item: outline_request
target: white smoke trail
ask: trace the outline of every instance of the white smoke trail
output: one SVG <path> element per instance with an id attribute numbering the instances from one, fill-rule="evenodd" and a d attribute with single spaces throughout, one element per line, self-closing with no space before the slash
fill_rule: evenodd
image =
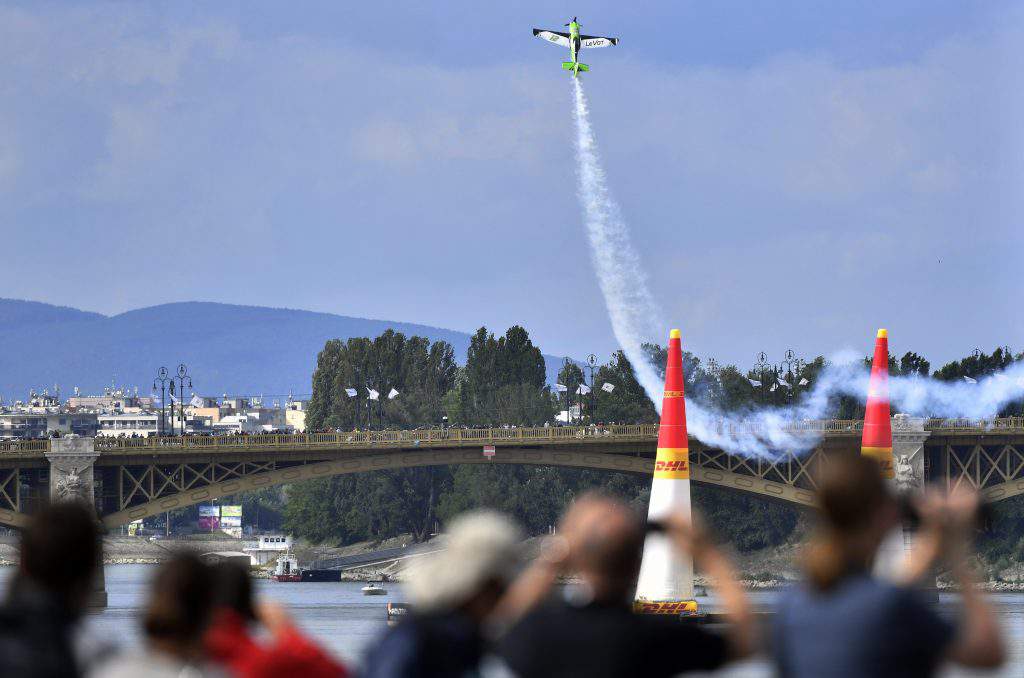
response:
<path id="1" fill-rule="evenodd" d="M 660 411 L 663 384 L 643 349 L 644 341 L 662 341 L 666 328 L 660 309 L 650 291 L 640 261 L 618 207 L 609 192 L 589 120 L 588 104 L 579 79 L 574 79 L 579 188 L 592 258 L 615 336 L 636 371 L 637 379 Z M 796 452 L 811 449 L 820 437 L 816 433 L 794 430 L 794 424 L 824 417 L 835 395 L 849 395 L 863 400 L 867 392 L 868 374 L 856 361 L 838 360 L 818 374 L 812 387 L 798 402 L 783 408 L 762 408 L 739 413 L 719 411 L 715 406 L 690 397 L 687 402 L 687 423 L 689 432 L 706 444 L 731 453 L 771 458 L 783 451 Z M 1024 396 L 1024 363 L 1016 363 L 1002 373 L 979 380 L 977 384 L 940 382 L 924 378 L 891 377 L 889 383 L 891 401 L 900 411 L 916 416 L 990 418 L 1006 405 Z"/>
<path id="2" fill-rule="evenodd" d="M 621 348 L 633 365 L 639 382 L 660 408 L 662 385 L 656 372 L 646 359 L 642 346 L 644 342 L 652 340 L 664 326 L 660 321 L 661 312 L 649 290 L 639 257 L 633 246 L 618 206 L 609 193 L 590 124 L 587 102 L 580 80 L 574 77 L 578 163 L 579 195 L 582 204 L 592 258 L 615 336 Z"/>

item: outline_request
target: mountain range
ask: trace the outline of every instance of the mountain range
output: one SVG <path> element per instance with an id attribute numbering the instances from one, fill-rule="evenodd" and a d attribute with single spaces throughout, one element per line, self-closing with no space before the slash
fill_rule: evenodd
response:
<path id="1" fill-rule="evenodd" d="M 364 336 L 375 337 L 390 328 L 408 335 L 418 335 L 451 343 L 461 364 L 464 360 L 471 335 L 464 332 L 403 322 L 368 319 L 299 310 L 200 302 L 171 303 L 138 309 L 111 316 L 37 302 L 0 298 L 0 395 L 5 403 L 26 399 L 31 389 L 60 387 L 62 396 L 70 395 L 75 386 L 84 394 L 94 394 L 111 385 L 139 388 L 140 393 L 149 393 L 158 370 L 163 365 L 174 373 L 179 363 L 186 363 L 196 392 L 203 395 L 264 395 L 269 399 L 281 399 L 290 394 L 308 396 L 318 353 L 328 339 Z M 554 382 L 562 359 L 546 356 L 549 381 Z"/>

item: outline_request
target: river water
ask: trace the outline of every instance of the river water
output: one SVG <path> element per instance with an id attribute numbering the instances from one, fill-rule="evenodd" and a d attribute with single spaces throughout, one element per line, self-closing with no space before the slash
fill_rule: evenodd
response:
<path id="1" fill-rule="evenodd" d="M 400 586 L 394 583 L 385 584 L 389 595 L 368 597 L 361 595 L 362 584 L 351 582 L 327 583 L 279 583 L 268 580 L 256 580 L 257 595 L 283 603 L 302 629 L 351 664 L 358 664 L 367 647 L 386 630 L 385 602 L 403 601 Z M 108 606 L 105 610 L 90 614 L 87 621 L 94 633 L 106 639 L 117 638 L 127 647 L 140 643 L 138 616 L 145 603 L 149 581 L 155 571 L 154 565 L 112 565 L 105 568 Z M 1013 660 L 1004 670 L 996 674 L 948 670 L 943 675 L 948 678 L 981 675 L 1019 678 L 1024 672 L 1024 594 L 995 594 L 994 599 L 998 606 L 1011 647 Z M 715 675 L 749 678 L 770 676 L 771 672 L 765 660 L 754 660 Z M 773 592 L 753 592 L 752 596 L 757 607 L 768 608 L 777 593 Z M 941 602 L 944 608 L 955 611 L 956 597 L 944 595 Z M 714 610 L 714 597 L 698 599 L 705 609 Z M 0 568 L 0 584 L 10 576 L 12 568 Z"/>

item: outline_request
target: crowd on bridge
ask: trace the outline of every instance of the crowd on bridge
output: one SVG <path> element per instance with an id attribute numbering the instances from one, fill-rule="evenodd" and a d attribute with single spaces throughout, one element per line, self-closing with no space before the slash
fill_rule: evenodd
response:
<path id="1" fill-rule="evenodd" d="M 257 599 L 247 571 L 232 564 L 208 565 L 192 554 L 178 554 L 157 569 L 140 622 L 143 644 L 119 649 L 114 638 L 92 634 L 85 614 L 98 574 L 101 534 L 90 507 L 74 503 L 53 504 L 34 514 L 22 535 L 20 561 L 0 610 L 0 675 L 45 678 L 91 676 L 108 678 L 362 676 L 366 678 L 504 676 L 669 676 L 692 671 L 708 672 L 761 653 L 785 677 L 928 676 L 948 661 L 969 667 L 996 668 L 1005 662 L 1006 650 L 993 605 L 975 586 L 969 566 L 969 546 L 979 501 L 971 493 L 927 494 L 916 507 L 920 525 L 907 568 L 882 578 L 872 568 L 888 534 L 901 522 L 901 508 L 871 459 L 842 457 L 828 466 L 818 483 L 818 530 L 805 550 L 805 582 L 781 593 L 773 615 L 762 621 L 736 578 L 730 558 L 696 521 L 680 514 L 656 523 L 644 522 L 631 507 L 608 495 L 583 495 L 568 508 L 557 531 L 530 562 L 521 563 L 523 536 L 510 519 L 493 511 L 465 514 L 450 524 L 445 549 L 418 558 L 404 586 L 414 612 L 373 642 L 362 660 L 347 666 L 303 632 L 282 607 Z M 633 597 L 645 539 L 652 531 L 664 534 L 678 552 L 689 554 L 715 584 L 726 624 L 719 630 L 676 617 L 633 613 Z M 925 599 L 923 583 L 940 568 L 960 585 L 960 600 L 954 615 L 941 614 Z"/>

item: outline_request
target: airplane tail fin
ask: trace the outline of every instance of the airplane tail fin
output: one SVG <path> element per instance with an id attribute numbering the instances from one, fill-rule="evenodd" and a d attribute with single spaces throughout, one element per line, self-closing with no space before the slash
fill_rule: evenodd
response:
<path id="1" fill-rule="evenodd" d="M 568 62 L 562 62 L 562 69 L 573 72 L 577 77 L 579 72 L 589 72 L 589 65 L 578 62 L 574 62 L 570 61 Z"/>

